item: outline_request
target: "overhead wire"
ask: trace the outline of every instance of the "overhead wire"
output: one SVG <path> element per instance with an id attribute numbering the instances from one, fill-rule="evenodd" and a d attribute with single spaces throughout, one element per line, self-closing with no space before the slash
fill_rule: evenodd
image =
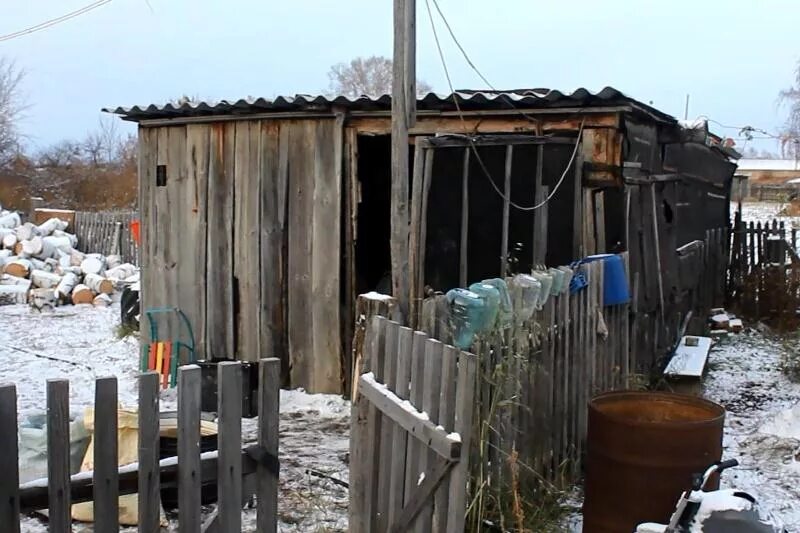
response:
<path id="1" fill-rule="evenodd" d="M 430 22 L 433 35 L 443 69 L 453 100 L 455 108 L 464 128 L 466 138 L 484 174 L 497 194 L 511 206 L 520 211 L 532 211 L 540 208 L 548 203 L 558 191 L 574 162 L 576 157 L 585 123 L 585 117 L 581 122 L 574 148 L 569 161 L 553 189 L 544 200 L 534 206 L 523 206 L 515 202 L 502 191 L 495 182 L 479 153 L 470 133 L 460 106 L 456 92 L 454 88 L 441 45 L 430 5 L 430 0 L 426 0 L 426 7 Z M 440 9 L 439 14 L 444 18 Z"/>
<path id="2" fill-rule="evenodd" d="M 114 0 L 98 0 L 94 2 L 76 10 L 32 26 L 4 35 L 0 36 L 0 42 L 7 41 L 43 30 L 72 19 L 98 8 L 109 3 Z"/>

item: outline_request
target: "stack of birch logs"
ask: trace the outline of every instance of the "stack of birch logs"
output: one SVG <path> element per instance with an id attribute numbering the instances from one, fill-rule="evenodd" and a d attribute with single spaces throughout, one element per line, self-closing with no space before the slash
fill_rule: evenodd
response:
<path id="1" fill-rule="evenodd" d="M 138 279 L 138 270 L 133 264 L 123 264 L 119 256 L 79 252 L 76 248 L 78 241 L 76 235 L 66 232 L 68 223 L 57 218 L 52 218 L 41 224 L 22 223 L 18 213 L 0 210 L 0 287 L 0 304 L 28 303 L 39 309 L 65 304 L 92 304 L 96 306 L 107 306 L 111 304 L 113 295 L 125 285 Z"/>

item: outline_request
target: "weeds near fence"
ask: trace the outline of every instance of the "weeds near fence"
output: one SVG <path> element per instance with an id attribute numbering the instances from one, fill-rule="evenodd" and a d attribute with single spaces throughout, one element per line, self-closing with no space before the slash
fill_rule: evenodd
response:
<path id="1" fill-rule="evenodd" d="M 528 376 L 533 365 L 537 365 L 536 358 L 542 352 L 528 349 L 543 333 L 538 325 L 529 332 L 503 338 L 502 332 L 496 332 L 488 338 L 479 340 L 477 346 L 488 345 L 497 347 L 481 356 L 477 387 L 481 392 L 474 429 L 477 457 L 471 463 L 471 500 L 467 511 L 469 531 L 512 531 L 519 533 L 557 531 L 569 509 L 563 505 L 566 494 L 547 479 L 545 473 L 527 461 L 513 440 L 509 446 L 508 435 L 518 435 L 522 441 L 526 436 L 522 428 L 510 427 L 511 422 L 521 419 L 514 412 L 523 412 L 528 416 L 530 409 L 519 396 L 524 386 L 521 376 Z M 572 465 L 563 463 L 554 467 L 561 472 L 554 477 L 567 480 Z"/>
<path id="2" fill-rule="evenodd" d="M 139 329 L 131 324 L 122 323 L 114 327 L 114 333 L 117 339 L 121 340 L 126 338 L 130 336 L 138 336 L 139 332 Z"/>

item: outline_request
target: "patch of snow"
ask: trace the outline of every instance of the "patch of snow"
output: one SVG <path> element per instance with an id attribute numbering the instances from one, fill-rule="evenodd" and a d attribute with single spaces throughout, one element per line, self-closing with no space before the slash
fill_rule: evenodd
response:
<path id="1" fill-rule="evenodd" d="M 460 434 L 456 432 L 452 432 L 448 434 L 446 438 L 450 441 L 460 443 L 461 441 L 462 443 Z"/>
<path id="2" fill-rule="evenodd" d="M 390 295 L 383 294 L 373 291 L 367 293 L 362 295 L 363 296 L 368 299 L 378 301 L 388 301 L 393 300 L 393 297 Z"/>
<path id="3" fill-rule="evenodd" d="M 742 490 L 754 496 L 760 507 L 776 517 L 790 531 L 800 530 L 800 509 L 796 503 L 800 497 L 800 475 L 795 458 L 800 442 L 796 439 L 763 431 L 771 429 L 777 433 L 792 429 L 792 424 L 785 424 L 789 419 L 780 416 L 800 403 L 800 384 L 791 382 L 781 371 L 782 354 L 787 350 L 797 348 L 752 330 L 724 338 L 709 354 L 709 373 L 705 385 L 705 397 L 723 405 L 726 409 L 723 449 L 723 458 L 737 458 L 741 465 L 722 474 L 721 487 Z"/>
<path id="4" fill-rule="evenodd" d="M 421 471 L 417 482 L 417 486 L 420 486 L 423 482 L 425 479 L 425 472 L 423 471 L 422 473 Z"/>
<path id="5" fill-rule="evenodd" d="M 773 435 L 780 437 L 800 440 L 800 403 L 791 408 L 780 412 L 771 420 L 766 423 L 760 428 L 760 432 Z"/>

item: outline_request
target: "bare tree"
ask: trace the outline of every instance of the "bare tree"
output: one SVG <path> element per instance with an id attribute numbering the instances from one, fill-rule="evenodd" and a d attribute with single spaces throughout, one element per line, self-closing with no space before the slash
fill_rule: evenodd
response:
<path id="1" fill-rule="evenodd" d="M 372 56 L 368 57 L 358 57 L 347 63 L 340 63 L 332 66 L 328 73 L 330 84 L 330 93 L 355 98 L 365 95 L 375 97 L 387 94 L 391 94 L 393 73 L 392 60 L 382 56 Z M 433 90 L 427 82 L 417 80 L 417 94 L 424 94 Z"/>
<path id="2" fill-rule="evenodd" d="M 779 93 L 779 102 L 788 108 L 788 116 L 780 135 L 780 146 L 783 157 L 800 160 L 800 60 L 798 60 L 794 74 L 795 77 L 793 85 Z"/>
<path id="3" fill-rule="evenodd" d="M 24 76 L 24 71 L 20 69 L 12 62 L 0 57 L 0 168 L 9 164 L 19 152 L 20 136 L 18 128 L 18 123 L 25 108 L 24 98 L 21 93 Z"/>

